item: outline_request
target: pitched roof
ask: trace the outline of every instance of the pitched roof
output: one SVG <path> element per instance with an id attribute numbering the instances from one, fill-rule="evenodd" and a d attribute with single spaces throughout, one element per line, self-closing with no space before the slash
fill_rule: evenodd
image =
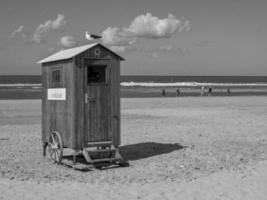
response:
<path id="1" fill-rule="evenodd" d="M 37 62 L 39 64 L 55 61 L 68 59 L 72 58 L 81 53 L 97 45 L 101 45 L 103 47 L 107 49 L 116 55 L 122 60 L 125 60 L 122 57 L 117 54 L 106 47 L 102 45 L 99 43 L 95 43 L 87 45 L 77 47 L 64 50 L 62 50 L 48 57 Z"/>

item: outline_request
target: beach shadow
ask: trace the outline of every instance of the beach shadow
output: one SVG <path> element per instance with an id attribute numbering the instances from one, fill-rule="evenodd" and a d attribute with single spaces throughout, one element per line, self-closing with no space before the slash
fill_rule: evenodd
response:
<path id="1" fill-rule="evenodd" d="M 181 145 L 177 143 L 171 144 L 167 144 L 151 142 L 144 142 L 146 143 L 142 143 L 127 145 L 120 147 L 120 152 L 123 158 L 127 160 L 136 160 L 146 158 L 153 156 L 169 153 L 178 150 L 180 150 L 187 147 Z"/>
<path id="2" fill-rule="evenodd" d="M 146 143 L 141 143 L 122 146 L 118 149 L 120 153 L 124 159 L 129 161 L 133 160 L 137 160 L 146 158 L 158 155 L 170 153 L 174 151 L 180 150 L 187 147 L 181 145 L 177 143 L 167 144 L 151 142 L 144 142 Z M 76 158 L 76 164 L 78 164 L 78 168 L 76 168 L 76 170 L 85 172 L 89 171 L 93 170 L 89 167 L 88 169 L 88 164 L 83 155 L 79 154 Z M 73 158 L 72 154 L 68 154 L 70 155 L 64 155 L 63 157 L 62 164 L 68 167 L 73 167 Z M 102 170 L 105 169 L 115 168 L 119 167 L 118 165 L 114 166 L 115 165 L 111 165 L 106 168 L 102 168 Z"/>

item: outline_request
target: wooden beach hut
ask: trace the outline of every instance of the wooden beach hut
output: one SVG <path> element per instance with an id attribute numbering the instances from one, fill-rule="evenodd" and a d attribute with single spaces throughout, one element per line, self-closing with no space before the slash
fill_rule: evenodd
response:
<path id="1" fill-rule="evenodd" d="M 99 43 L 95 43 L 60 51 L 38 62 L 42 65 L 42 82 L 43 86 L 42 93 L 42 133 L 43 151 L 44 157 L 46 154 L 46 148 L 48 145 L 50 156 L 55 162 L 60 163 L 62 159 L 63 148 L 70 148 L 74 150 L 73 158 L 74 164 L 79 153 L 83 154 L 87 162 L 92 163 L 106 162 L 109 163 L 123 163 L 124 161 L 120 155 L 118 149 L 121 141 L 120 130 L 120 62 L 124 60 L 123 58 L 106 47 Z"/>

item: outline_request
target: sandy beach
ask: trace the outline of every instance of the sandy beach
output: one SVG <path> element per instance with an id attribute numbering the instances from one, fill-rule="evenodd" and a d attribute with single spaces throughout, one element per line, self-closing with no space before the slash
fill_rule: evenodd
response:
<path id="1" fill-rule="evenodd" d="M 121 121 L 122 143 L 120 150 L 122 154 L 130 163 L 130 167 L 120 168 L 112 168 L 82 172 L 70 168 L 64 165 L 53 164 L 48 158 L 42 156 L 41 135 L 41 100 L 0 100 L 0 152 L 0 199 L 140 199 L 250 199 L 267 199 L 267 125 L 266 121 L 267 111 L 267 96 L 217 97 L 206 97 L 158 98 L 125 98 L 121 100 Z"/>
<path id="2" fill-rule="evenodd" d="M 201 97 L 201 86 L 171 86 L 171 82 L 166 84 L 170 86 L 126 86 L 120 86 L 120 92 L 121 98 L 127 98 L 158 97 L 156 98 L 162 97 L 162 89 L 166 90 L 165 91 L 165 97 L 176 97 L 178 88 L 180 92 L 179 97 Z M 267 87 L 266 83 L 262 84 L 258 84 L 250 86 L 245 84 L 241 84 L 240 86 L 233 84 L 228 84 L 231 86 L 216 84 L 212 86 L 206 85 L 205 89 L 203 92 L 203 96 L 232 96 L 267 96 Z M 42 95 L 42 88 L 41 84 L 0 84 L 0 100 L 21 99 L 41 99 Z M 208 94 L 208 90 L 210 86 L 212 88 L 212 94 Z M 230 94 L 228 91 L 229 88 Z"/>

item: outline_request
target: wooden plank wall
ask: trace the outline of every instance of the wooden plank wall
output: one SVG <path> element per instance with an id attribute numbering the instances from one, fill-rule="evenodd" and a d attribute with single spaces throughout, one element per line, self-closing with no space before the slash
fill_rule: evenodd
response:
<path id="1" fill-rule="evenodd" d="M 84 105 L 84 91 L 80 88 L 84 88 L 84 76 L 83 78 L 85 72 L 84 67 L 84 59 L 110 59 L 110 90 L 111 94 L 110 98 L 111 114 L 111 123 L 110 121 L 111 126 L 109 131 L 113 138 L 114 145 L 120 145 L 120 89 L 119 85 L 120 79 L 120 61 L 118 57 L 110 52 L 104 48 L 101 49 L 101 53 L 99 56 L 95 56 L 93 52 L 94 52 L 94 48 L 93 48 L 75 57 L 76 74 L 75 79 L 76 77 L 76 85 L 75 94 L 80 103 L 76 102 L 76 112 L 77 119 L 76 123 L 77 127 L 76 126 L 77 140 L 77 146 L 83 145 L 87 142 L 85 136 L 84 131 L 85 133 L 84 121 L 82 120 L 82 116 L 85 108 Z M 113 116 L 118 116 L 117 119 Z M 100 46 L 95 46 L 98 47 Z"/>
<path id="2" fill-rule="evenodd" d="M 42 140 L 44 144 L 47 140 L 48 134 L 49 120 L 48 121 L 49 117 L 47 114 L 47 93 L 48 77 L 48 70 L 49 70 L 47 65 L 43 64 L 42 69 Z"/>
<path id="3" fill-rule="evenodd" d="M 111 125 L 111 129 L 113 137 L 113 141 L 115 146 L 119 146 L 121 143 L 121 139 L 120 126 L 121 128 L 120 122 L 121 118 L 120 113 L 120 61 L 118 60 L 113 59 L 112 61 L 111 59 L 111 81 L 110 85 L 111 93 L 111 121 L 112 119 Z"/>
<path id="4" fill-rule="evenodd" d="M 82 63 L 80 57 L 78 56 L 74 58 L 74 75 L 75 73 L 74 80 L 75 84 L 74 91 L 75 100 L 74 102 L 75 112 L 72 114 L 76 117 L 74 117 L 74 121 L 75 125 L 73 135 L 74 133 L 76 138 L 74 143 L 72 145 L 74 149 L 79 149 L 83 147 L 84 147 L 85 143 L 84 132 L 84 102 L 85 98 L 84 93 L 85 95 L 84 88 L 84 68 L 82 67 Z"/>
<path id="5" fill-rule="evenodd" d="M 43 141 L 47 141 L 50 133 L 53 131 L 59 131 L 62 137 L 64 146 L 72 148 L 74 147 L 73 143 L 75 143 L 75 138 L 72 134 L 74 131 L 74 115 L 73 115 L 75 107 L 74 106 L 74 100 L 75 96 L 73 92 L 74 90 L 74 82 L 73 78 L 74 72 L 73 64 L 71 60 L 66 60 L 64 61 L 59 61 L 55 62 L 47 63 L 43 65 L 43 87 L 42 110 L 42 135 Z M 52 70 L 56 68 L 61 70 L 61 79 L 60 88 L 66 88 L 66 101 L 58 100 L 47 100 L 47 89 L 54 87 L 52 83 Z"/>
<path id="6" fill-rule="evenodd" d="M 56 130 L 62 135 L 64 146 L 74 149 L 81 149 L 87 143 L 84 124 L 84 101 L 85 97 L 84 84 L 85 66 L 83 66 L 85 58 L 94 59 L 108 59 L 110 63 L 109 79 L 110 97 L 110 102 L 108 102 L 111 109 L 111 113 L 109 130 L 109 134 L 112 136 L 114 144 L 117 146 L 121 144 L 120 129 L 120 61 L 119 57 L 100 46 L 95 46 L 102 48 L 100 56 L 96 56 L 93 54 L 94 48 L 84 52 L 72 59 L 47 63 L 43 64 L 42 73 L 43 71 L 43 81 L 42 114 L 42 138 L 44 142 L 47 140 L 51 131 Z M 55 101 L 47 100 L 47 88 L 52 88 L 52 73 L 50 69 L 60 67 L 62 71 L 62 82 L 60 87 L 66 88 L 66 101 Z"/>
<path id="7" fill-rule="evenodd" d="M 89 97 L 94 97 L 97 99 L 94 101 L 88 101 L 85 107 L 85 113 L 87 132 L 88 138 L 87 136 L 87 141 L 93 142 L 110 140 L 112 138 L 111 125 L 111 101 L 110 78 L 110 74 L 112 69 L 110 65 L 110 60 L 94 59 L 85 59 L 85 66 L 100 65 L 100 66 L 107 65 L 107 84 L 96 84 L 86 85 L 87 93 Z M 85 73 L 85 82 L 87 82 L 87 73 Z"/>

